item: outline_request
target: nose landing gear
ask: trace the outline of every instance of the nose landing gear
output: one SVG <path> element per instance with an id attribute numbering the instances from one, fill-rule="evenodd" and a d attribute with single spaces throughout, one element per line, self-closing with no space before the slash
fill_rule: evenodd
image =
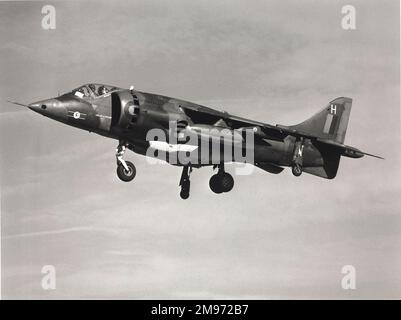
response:
<path id="1" fill-rule="evenodd" d="M 135 178 L 136 174 L 136 169 L 133 163 L 129 161 L 125 161 L 123 158 L 126 149 L 126 145 L 124 142 L 120 142 L 116 150 L 117 170 L 117 175 L 122 181 L 127 182 L 131 181 Z"/>
<path id="2" fill-rule="evenodd" d="M 224 171 L 224 164 L 220 165 L 219 164 L 219 169 L 217 174 L 215 174 L 210 178 L 209 185 L 210 189 L 215 193 L 218 194 L 231 191 L 233 189 L 234 185 L 234 180 L 232 176 L 228 173 Z"/>

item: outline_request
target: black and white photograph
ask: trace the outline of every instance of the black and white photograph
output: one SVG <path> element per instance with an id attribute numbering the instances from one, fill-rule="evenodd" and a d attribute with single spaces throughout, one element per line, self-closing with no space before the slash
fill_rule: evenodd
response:
<path id="1" fill-rule="evenodd" d="M 169 300 L 169 306 L 156 303 L 147 311 L 149 315 L 168 315 L 180 318 L 192 314 L 245 316 L 253 307 L 240 301 L 256 300 L 401 300 L 401 150 L 400 83 L 400 2 L 396 0 L 249 0 L 169 0 L 135 0 L 85 1 L 0 1 L 0 189 L 1 237 L 1 300 Z M 209 300 L 208 304 L 179 308 L 177 301 Z"/>

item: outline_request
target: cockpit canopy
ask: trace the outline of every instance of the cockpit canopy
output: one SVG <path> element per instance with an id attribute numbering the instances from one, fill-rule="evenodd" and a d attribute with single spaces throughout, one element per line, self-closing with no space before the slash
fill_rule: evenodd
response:
<path id="1" fill-rule="evenodd" d="M 85 98 L 94 98 L 109 94 L 114 91 L 119 90 L 120 88 L 113 86 L 101 84 L 96 84 L 90 83 L 92 84 L 86 84 L 78 88 L 74 89 L 71 93 L 76 96 L 82 99 Z"/>

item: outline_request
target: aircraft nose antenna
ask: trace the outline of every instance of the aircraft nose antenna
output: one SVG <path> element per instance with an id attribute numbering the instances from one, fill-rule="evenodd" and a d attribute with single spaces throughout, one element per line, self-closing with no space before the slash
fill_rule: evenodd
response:
<path id="1" fill-rule="evenodd" d="M 12 104 L 24 107 L 30 107 L 27 105 L 19 102 L 8 100 L 6 101 Z"/>

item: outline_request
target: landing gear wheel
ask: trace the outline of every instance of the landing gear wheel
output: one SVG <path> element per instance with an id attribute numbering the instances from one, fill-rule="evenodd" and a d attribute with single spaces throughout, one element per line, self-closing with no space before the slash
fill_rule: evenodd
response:
<path id="1" fill-rule="evenodd" d="M 300 140 L 297 140 L 294 144 L 294 151 L 292 163 L 292 172 L 294 176 L 298 177 L 302 174 L 303 168 L 303 156 L 304 144 L 304 140 L 301 136 Z"/>
<path id="2" fill-rule="evenodd" d="M 126 169 L 122 163 L 118 164 L 117 169 L 117 174 L 121 181 L 127 182 L 131 181 L 135 178 L 136 174 L 136 169 L 133 163 L 129 161 L 125 161 L 126 164 L 128 168 L 128 170 Z"/>
<path id="3" fill-rule="evenodd" d="M 229 173 L 225 172 L 219 175 L 221 176 L 219 177 L 220 181 L 220 186 L 223 192 L 228 192 L 232 190 L 234 186 L 234 180 L 232 176 Z"/>
<path id="4" fill-rule="evenodd" d="M 302 174 L 302 166 L 299 164 L 293 164 L 292 168 L 292 172 L 294 176 L 298 177 L 299 176 Z"/>
<path id="5" fill-rule="evenodd" d="M 190 173 L 192 172 L 192 168 L 189 164 L 188 166 L 184 166 L 183 169 L 179 185 L 181 186 L 180 197 L 185 200 L 186 199 L 188 199 L 190 194 Z"/>
<path id="6" fill-rule="evenodd" d="M 181 187 L 180 197 L 185 200 L 189 198 L 190 185 L 190 181 L 188 180 L 186 181 L 184 181 Z"/>
<path id="7" fill-rule="evenodd" d="M 214 193 L 219 194 L 223 192 L 222 187 L 221 189 L 220 179 L 218 174 L 216 174 L 212 176 L 209 181 L 209 186 L 210 188 Z"/>

